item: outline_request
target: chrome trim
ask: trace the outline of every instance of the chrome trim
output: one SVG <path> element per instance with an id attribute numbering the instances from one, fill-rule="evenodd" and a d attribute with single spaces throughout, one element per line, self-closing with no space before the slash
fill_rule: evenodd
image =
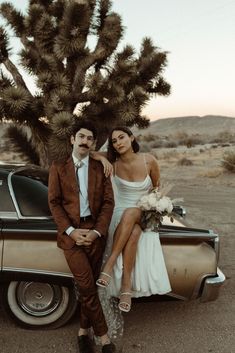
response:
<path id="1" fill-rule="evenodd" d="M 0 256 L 0 271 L 2 271 L 3 261 L 4 246 L 4 242 L 2 238 L 0 236 L 0 253 L 1 251 Z"/>
<path id="2" fill-rule="evenodd" d="M 44 317 L 51 314 L 57 310 L 59 306 L 63 299 L 62 291 L 60 287 L 56 285 L 52 285 L 48 283 L 26 282 L 19 282 L 16 288 L 16 294 L 18 303 L 22 311 L 32 316 L 37 317 Z"/>
<path id="3" fill-rule="evenodd" d="M 218 268 L 217 269 L 217 276 L 211 277 L 206 278 L 203 289 L 202 294 L 200 300 L 202 302 L 212 301 L 216 300 L 219 294 L 219 290 L 221 286 L 222 286 L 226 279 L 226 278 L 222 271 Z"/>
<path id="4" fill-rule="evenodd" d="M 6 234 L 14 232 L 22 234 L 30 233 L 39 234 L 57 234 L 57 230 L 39 229 L 27 229 L 12 228 L 8 229 L 4 229 L 4 234 Z"/>
<path id="5" fill-rule="evenodd" d="M 190 299 L 195 299 L 199 297 L 200 289 L 202 284 L 204 280 L 210 276 L 216 276 L 216 274 L 208 273 L 206 273 L 204 274 L 198 278 L 195 286 L 194 287 L 192 295 Z"/>
<path id="6" fill-rule="evenodd" d="M 72 273 L 56 272 L 52 271 L 40 270 L 33 269 L 17 268 L 7 267 L 3 266 L 2 271 L 11 272 L 19 272 L 33 274 L 37 274 L 50 275 L 64 277 L 73 278 L 73 277 Z"/>
<path id="7" fill-rule="evenodd" d="M 13 219 L 18 220 L 18 217 L 16 212 L 6 212 L 2 211 L 1 213 L 0 211 L 0 219 Z"/>
<path id="8" fill-rule="evenodd" d="M 174 230 L 170 231 L 160 230 L 159 231 L 160 238 L 172 238 L 170 237 L 179 238 L 193 238 L 200 239 L 198 238 L 205 239 L 213 239 L 217 237 L 217 235 L 208 233 L 193 232 L 185 231 L 183 229 L 182 227 L 182 231 L 177 231 L 177 232 Z"/>
<path id="9" fill-rule="evenodd" d="M 188 298 L 174 293 L 172 292 L 168 293 L 166 293 L 166 295 L 174 298 L 186 301 L 189 300 Z"/>
<path id="10" fill-rule="evenodd" d="M 210 229 L 209 230 L 209 234 L 213 236 L 214 240 L 213 238 L 213 247 L 215 251 L 217 260 L 217 264 L 219 260 L 219 253 L 220 243 L 219 236 L 216 232 L 215 234 L 214 231 Z"/>
<path id="11" fill-rule="evenodd" d="M 219 236 L 217 236 L 214 240 L 214 247 L 216 254 L 217 259 L 217 263 L 219 262 L 220 250 L 220 243 Z"/>
<path id="12" fill-rule="evenodd" d="M 12 175 L 16 172 L 14 171 L 15 170 L 11 171 L 8 175 L 7 181 L 9 189 L 10 195 L 12 199 L 14 205 L 19 219 L 20 217 L 21 219 L 21 215 L 22 216 L 18 206 L 18 204 L 15 197 L 12 185 L 11 179 Z"/>
<path id="13" fill-rule="evenodd" d="M 25 169 L 25 167 L 22 167 L 12 171 L 8 174 L 8 176 L 7 180 L 10 194 L 11 197 L 17 213 L 18 219 L 22 219 L 39 220 L 45 220 L 54 218 L 51 216 L 43 217 L 45 216 L 37 216 L 39 217 L 31 216 L 23 216 L 21 213 L 17 203 L 13 189 L 12 183 L 11 181 L 12 175 L 16 174 L 15 173 Z"/>
<path id="14" fill-rule="evenodd" d="M 20 214 L 19 216 L 18 214 L 19 219 L 26 220 L 49 220 L 54 218 L 51 216 L 46 217 L 42 216 L 34 217 L 36 216 L 24 216 Z"/>

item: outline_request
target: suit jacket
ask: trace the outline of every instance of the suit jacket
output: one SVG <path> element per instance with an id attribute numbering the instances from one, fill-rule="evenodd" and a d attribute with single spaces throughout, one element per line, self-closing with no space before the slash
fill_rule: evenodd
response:
<path id="1" fill-rule="evenodd" d="M 73 247 L 75 243 L 65 232 L 68 227 L 72 226 L 79 229 L 80 217 L 80 209 L 78 185 L 73 160 L 71 156 L 65 163 L 59 162 L 53 162 L 50 168 L 49 177 L 48 199 L 51 212 L 58 229 L 57 243 L 60 248 L 65 249 L 69 249 Z M 107 236 L 108 229 L 112 216 L 114 205 L 113 191 L 110 179 L 105 177 L 102 164 L 89 157 L 88 178 L 88 197 L 92 218 L 94 222 L 93 228 L 97 230 L 103 237 Z"/>

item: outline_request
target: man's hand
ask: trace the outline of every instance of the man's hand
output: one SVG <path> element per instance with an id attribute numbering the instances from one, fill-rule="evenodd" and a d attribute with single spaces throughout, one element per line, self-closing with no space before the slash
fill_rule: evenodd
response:
<path id="1" fill-rule="evenodd" d="M 91 241 L 91 244 L 98 236 L 98 234 L 92 230 L 88 230 L 90 231 L 86 234 L 86 239 L 89 241 Z"/>
<path id="2" fill-rule="evenodd" d="M 81 246 L 90 246 L 94 240 L 98 237 L 97 233 L 92 230 L 86 229 L 76 229 L 71 232 L 70 237 L 75 241 L 76 245 Z"/>
<path id="3" fill-rule="evenodd" d="M 88 234 L 89 230 L 90 229 L 76 229 L 71 232 L 70 237 L 77 243 L 75 244 L 79 246 L 83 245 L 87 246 L 91 245 L 91 241 L 86 239 L 86 235 Z"/>

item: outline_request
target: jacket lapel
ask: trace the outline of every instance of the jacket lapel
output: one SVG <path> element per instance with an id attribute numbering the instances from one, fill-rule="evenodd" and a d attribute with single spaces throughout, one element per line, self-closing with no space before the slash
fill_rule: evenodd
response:
<path id="1" fill-rule="evenodd" d="M 75 174 L 75 170 L 74 163 L 72 157 L 70 157 L 66 162 L 64 166 L 64 169 L 65 177 L 70 181 L 73 191 L 79 195 L 77 179 Z"/>

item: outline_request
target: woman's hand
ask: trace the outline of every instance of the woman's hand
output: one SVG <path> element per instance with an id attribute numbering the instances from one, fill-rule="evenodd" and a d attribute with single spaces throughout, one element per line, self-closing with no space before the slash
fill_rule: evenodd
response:
<path id="1" fill-rule="evenodd" d="M 111 163 L 103 156 L 100 159 L 100 161 L 102 164 L 104 168 L 104 173 L 106 177 L 108 177 L 112 175 L 113 173 L 113 167 Z"/>
<path id="2" fill-rule="evenodd" d="M 92 158 L 96 160 L 101 162 L 104 168 L 104 173 L 106 177 L 111 176 L 113 173 L 113 168 L 112 164 L 108 161 L 107 157 L 107 153 L 106 152 L 92 151 L 91 150 L 90 154 Z"/>

